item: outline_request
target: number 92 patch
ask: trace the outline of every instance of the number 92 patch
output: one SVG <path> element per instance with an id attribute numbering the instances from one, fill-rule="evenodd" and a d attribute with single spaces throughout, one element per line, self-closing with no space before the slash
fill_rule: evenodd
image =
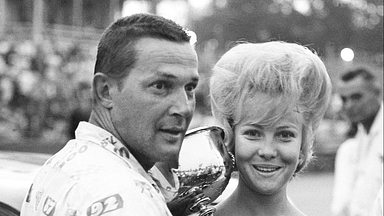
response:
<path id="1" fill-rule="evenodd" d="M 119 209 L 123 207 L 123 200 L 119 194 L 115 194 L 115 195 L 110 196 L 95 202 L 87 209 L 87 215 L 90 216 L 99 216 L 112 211 Z"/>

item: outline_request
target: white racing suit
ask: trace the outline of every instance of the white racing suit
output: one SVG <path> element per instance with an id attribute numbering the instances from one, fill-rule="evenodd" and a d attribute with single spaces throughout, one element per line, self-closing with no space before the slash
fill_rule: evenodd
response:
<path id="1" fill-rule="evenodd" d="M 46 162 L 36 176 L 30 189 L 24 200 L 20 216 L 35 216 L 39 215 L 46 216 L 97 216 L 101 215 L 110 216 L 127 216 L 131 215 L 156 216 L 171 216 L 163 196 L 156 184 L 123 144 L 108 132 L 101 128 L 82 121 L 76 131 L 76 139 L 69 141 L 66 146 Z"/>

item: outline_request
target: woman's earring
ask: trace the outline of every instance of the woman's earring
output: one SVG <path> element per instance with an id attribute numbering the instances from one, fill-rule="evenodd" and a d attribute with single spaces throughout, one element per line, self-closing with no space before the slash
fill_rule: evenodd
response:
<path id="1" fill-rule="evenodd" d="M 301 150 L 299 158 L 299 163 L 300 165 L 304 163 L 304 158 L 305 156 Z"/>
<path id="2" fill-rule="evenodd" d="M 235 169 L 236 167 L 236 162 L 234 154 L 232 152 L 228 152 L 229 156 L 230 155 L 232 163 L 232 168 Z"/>
<path id="3" fill-rule="evenodd" d="M 297 166 L 299 167 L 303 166 L 304 162 L 304 160 L 302 156 L 300 156 L 299 159 L 299 161 Z"/>

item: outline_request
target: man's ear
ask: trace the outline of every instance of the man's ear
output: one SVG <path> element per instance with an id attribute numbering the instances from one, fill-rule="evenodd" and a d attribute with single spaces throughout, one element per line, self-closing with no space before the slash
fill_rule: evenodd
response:
<path id="1" fill-rule="evenodd" d="M 107 75 L 99 72 L 94 75 L 93 82 L 93 89 L 96 102 L 104 107 L 108 109 L 112 108 L 113 104 L 112 101 L 111 92 L 112 88 L 111 83 Z"/>

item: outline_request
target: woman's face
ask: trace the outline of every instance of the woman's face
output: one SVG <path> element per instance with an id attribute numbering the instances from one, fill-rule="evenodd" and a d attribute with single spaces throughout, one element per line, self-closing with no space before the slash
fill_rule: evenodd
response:
<path id="1" fill-rule="evenodd" d="M 263 113 L 254 108 L 251 103 L 244 107 L 247 117 L 236 125 L 234 130 L 235 140 L 235 151 L 237 167 L 240 174 L 240 182 L 244 184 L 248 189 L 256 193 L 267 195 L 271 195 L 283 189 L 285 190 L 287 183 L 293 175 L 299 162 L 300 151 L 302 140 L 302 132 L 303 118 L 301 114 L 294 110 L 290 111 L 277 121 L 269 125 L 262 125 L 256 122 Z"/>

